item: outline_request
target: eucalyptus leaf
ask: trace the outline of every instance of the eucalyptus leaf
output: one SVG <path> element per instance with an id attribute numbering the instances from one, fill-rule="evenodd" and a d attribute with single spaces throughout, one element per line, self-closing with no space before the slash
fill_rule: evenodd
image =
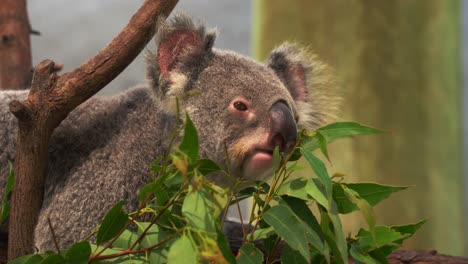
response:
<path id="1" fill-rule="evenodd" d="M 206 176 L 208 174 L 216 172 L 221 171 L 221 169 L 216 163 L 211 160 L 207 159 L 200 159 L 198 162 L 198 169 L 201 174 Z"/>
<path id="2" fill-rule="evenodd" d="M 323 162 L 310 152 L 304 150 L 300 150 L 306 160 L 309 164 L 325 188 L 325 195 L 328 201 L 330 201 L 332 197 L 332 181 Z M 329 208 L 329 205 L 327 205 L 326 208 Z"/>
<path id="3" fill-rule="evenodd" d="M 285 240 L 291 248 L 299 251 L 304 258 L 308 261 L 310 260 L 310 255 L 309 244 L 310 244 L 324 255 L 326 252 L 325 245 L 317 233 L 313 230 L 297 216 L 291 208 L 284 204 L 280 204 L 270 208 L 263 216 L 264 221 L 274 228 L 277 234 Z"/>
<path id="4" fill-rule="evenodd" d="M 195 190 L 191 187 L 183 203 L 182 210 L 183 215 L 187 218 L 189 226 L 200 229 L 205 230 L 209 232 L 216 232 L 215 219 L 217 219 L 218 215 L 221 210 L 221 206 L 214 201 L 213 197 L 210 197 L 206 190 L 199 188 Z"/>
<path id="5" fill-rule="evenodd" d="M 83 241 L 75 244 L 71 246 L 71 247 L 66 253 L 65 258 L 67 263 L 80 264 L 87 264 L 90 256 L 91 254 L 91 249 L 90 245 L 87 241 Z"/>
<path id="6" fill-rule="evenodd" d="M 195 247 L 194 240 L 193 242 L 189 236 L 183 235 L 174 242 L 170 248 L 168 253 L 167 262 L 173 264 L 181 264 L 194 263 L 198 263 L 199 253 Z"/>
<path id="7" fill-rule="evenodd" d="M 198 135 L 195 127 L 192 121 L 187 113 L 186 114 L 184 133 L 182 140 L 179 146 L 179 150 L 183 152 L 189 157 L 192 162 L 196 161 L 196 160 L 198 156 Z"/>
<path id="8" fill-rule="evenodd" d="M 217 239 L 217 244 L 227 262 L 231 264 L 236 264 L 236 260 L 234 256 L 231 251 L 229 243 L 226 237 L 222 232 L 218 232 Z"/>
<path id="9" fill-rule="evenodd" d="M 282 263 L 291 264 L 307 264 L 309 263 L 298 251 L 294 250 L 288 245 L 286 244 L 283 249 L 281 256 L 281 261 Z"/>
<path id="10" fill-rule="evenodd" d="M 115 237 L 125 226 L 128 221 L 128 215 L 124 212 L 122 207 L 125 203 L 124 201 L 120 201 L 110 209 L 104 218 L 97 234 L 96 239 L 96 243 L 100 245 L 101 244 Z"/>
<path id="11" fill-rule="evenodd" d="M 40 263 L 44 258 L 44 257 L 38 254 L 33 254 L 35 255 L 30 255 L 22 256 L 8 262 L 8 264 L 33 264 Z"/>
<path id="12" fill-rule="evenodd" d="M 374 228 L 375 232 L 375 235 L 368 231 L 361 228 L 357 236 L 358 240 L 358 244 L 360 248 L 366 251 L 369 251 L 380 248 L 387 245 L 392 244 L 396 242 L 406 238 L 410 236 L 409 234 L 403 234 L 394 230 L 389 227 L 383 226 L 378 226 Z"/>
<path id="13" fill-rule="evenodd" d="M 399 191 L 404 190 L 409 187 L 390 186 L 373 183 L 335 183 L 333 186 L 333 197 L 336 202 L 338 206 L 338 209 L 341 214 L 346 214 L 360 209 L 345 195 L 342 185 L 358 193 L 359 197 L 367 201 L 371 206 L 375 206 L 377 204 L 381 201 L 387 198 L 392 194 Z"/>
<path id="14" fill-rule="evenodd" d="M 341 186 L 344 192 L 344 193 L 349 200 L 359 208 L 365 219 L 368 225 L 371 232 L 372 233 L 373 233 L 376 222 L 375 215 L 371 205 L 364 199 L 361 198 L 357 192 L 349 188 L 345 185 L 341 185 Z"/>
<path id="15" fill-rule="evenodd" d="M 324 137 L 327 143 L 332 142 L 337 139 L 347 137 L 358 135 L 363 135 L 380 133 L 384 133 L 384 131 L 370 127 L 362 125 L 358 123 L 354 122 L 336 122 L 320 128 L 318 129 L 316 134 L 319 133 Z M 321 146 L 320 140 L 313 136 L 304 142 L 303 148 L 309 151 L 313 151 Z"/>
<path id="16" fill-rule="evenodd" d="M 239 250 L 239 254 L 237 259 L 237 263 L 240 264 L 262 264 L 263 262 L 263 256 L 262 252 L 258 249 L 251 243 L 247 243 L 243 245 L 242 245 L 240 249 Z"/>

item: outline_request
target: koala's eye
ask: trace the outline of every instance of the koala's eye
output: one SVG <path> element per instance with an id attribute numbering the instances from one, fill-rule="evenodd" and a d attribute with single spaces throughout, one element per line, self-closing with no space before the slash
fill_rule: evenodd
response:
<path id="1" fill-rule="evenodd" d="M 233 105 L 236 110 L 244 112 L 248 110 L 247 106 L 242 102 L 240 101 L 235 101 L 233 104 Z"/>

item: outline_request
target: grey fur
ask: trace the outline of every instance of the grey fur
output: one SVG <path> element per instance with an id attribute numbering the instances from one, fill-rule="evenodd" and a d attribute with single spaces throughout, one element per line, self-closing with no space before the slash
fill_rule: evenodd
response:
<path id="1" fill-rule="evenodd" d="M 223 167 L 227 164 L 223 146 L 228 148 L 233 177 L 245 177 L 251 180 L 261 176 L 255 175 L 243 175 L 244 163 L 256 142 L 264 142 L 270 128 L 269 111 L 275 102 L 282 101 L 288 106 L 296 119 L 307 118 L 309 125 L 316 126 L 327 122 L 328 112 L 334 109 L 334 96 L 328 91 L 319 91 L 310 86 L 307 94 L 324 95 L 316 108 L 308 97 L 300 102 L 292 97 L 290 91 L 297 88 L 290 85 L 287 67 L 275 67 L 278 57 L 282 57 L 282 65 L 288 65 L 294 54 L 294 63 L 310 62 L 292 47 L 276 49 L 268 66 L 232 52 L 213 49 L 214 33 L 206 31 L 203 26 L 197 25 L 185 16 L 179 15 L 163 26 L 155 41 L 160 44 L 180 30 L 194 32 L 201 41 L 199 45 L 189 46 L 178 53 L 170 54 L 178 58 L 167 76 L 162 76 L 158 53 L 148 55 L 148 87 L 138 87 L 111 98 L 92 98 L 73 111 L 54 132 L 50 144 L 50 151 L 43 205 L 35 232 L 36 246 L 42 250 L 54 248 L 47 221 L 50 217 L 61 247 L 66 247 L 90 233 L 111 206 L 121 199 L 127 200 L 129 211 L 137 207 L 137 190 L 145 183 L 148 165 L 158 156 L 163 155 L 167 150 L 168 138 L 175 128 L 175 116 L 173 110 L 168 109 L 175 100 L 179 98 L 183 110 L 188 112 L 198 130 L 200 141 L 200 155 L 213 160 Z M 16 120 L 8 109 L 8 103 L 14 98 L 24 99 L 27 92 L 1 91 L 0 99 L 0 188 L 4 186 L 7 169 L 7 160 L 13 160 L 15 153 Z M 249 101 L 249 112 L 255 117 L 246 121 L 227 110 L 236 96 Z M 230 181 L 214 174 L 213 180 L 226 186 Z M 308 74 L 301 78 L 319 78 L 321 77 Z M 335 88 L 320 86 L 320 90 Z M 304 103 L 311 107 L 305 112 Z M 304 83 L 313 84 L 312 80 L 307 79 Z M 326 107 L 330 101 L 333 107 Z"/>

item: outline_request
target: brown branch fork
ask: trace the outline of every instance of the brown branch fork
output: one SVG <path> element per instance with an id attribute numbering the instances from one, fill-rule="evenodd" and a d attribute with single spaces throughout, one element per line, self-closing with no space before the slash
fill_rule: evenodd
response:
<path id="1" fill-rule="evenodd" d="M 33 249 L 33 235 L 42 203 L 42 199 L 48 156 L 48 144 L 53 131 L 67 116 L 72 110 L 95 94 L 118 75 L 133 61 L 146 45 L 155 33 L 156 29 L 156 22 L 159 15 L 168 16 L 179 0 L 146 0 L 117 37 L 101 51 L 82 65 L 70 72 L 60 76 L 56 74 L 55 62 L 45 59 L 34 68 L 34 74 L 30 92 L 26 100 L 22 102 L 15 100 L 10 103 L 10 110 L 17 117 L 19 125 L 15 161 L 15 181 L 11 199 L 11 207 L 9 227 L 8 256 L 10 260 L 19 256 L 32 253 Z"/>

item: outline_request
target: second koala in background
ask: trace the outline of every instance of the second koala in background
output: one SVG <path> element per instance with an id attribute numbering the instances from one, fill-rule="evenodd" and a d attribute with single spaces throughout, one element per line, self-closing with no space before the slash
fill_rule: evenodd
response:
<path id="1" fill-rule="evenodd" d="M 289 152 L 296 142 L 297 132 L 301 128 L 313 129 L 327 122 L 335 114 L 338 102 L 333 79 L 326 66 L 294 44 L 284 44 L 273 51 L 265 65 L 233 52 L 213 49 L 215 34 L 182 15 L 178 15 L 168 22 L 163 22 L 156 37 L 157 52 L 148 55 L 147 66 L 148 86 L 135 88 L 111 98 L 94 97 L 74 110 L 55 131 L 50 143 L 50 151 L 43 205 L 35 232 L 35 244 L 41 251 L 54 248 L 52 236 L 47 222 L 50 218 L 61 248 L 65 248 L 89 234 L 99 223 L 110 207 L 120 200 L 125 198 L 131 210 L 136 208 L 138 189 L 146 183 L 148 166 L 155 158 L 166 153 L 170 136 L 175 129 L 176 107 L 176 97 L 179 101 L 181 110 L 189 114 L 198 131 L 201 157 L 211 159 L 226 170 L 225 145 L 228 151 L 230 170 L 235 178 L 242 177 L 248 180 L 264 179 L 271 175 L 273 149 L 278 145 L 282 152 Z M 0 186 L 3 190 L 7 173 L 7 160 L 13 160 L 15 156 L 16 118 L 9 112 L 8 103 L 13 99 L 25 99 L 27 91 L 0 91 Z M 228 180 L 219 175 L 212 175 L 211 179 L 221 185 L 228 186 Z"/>

